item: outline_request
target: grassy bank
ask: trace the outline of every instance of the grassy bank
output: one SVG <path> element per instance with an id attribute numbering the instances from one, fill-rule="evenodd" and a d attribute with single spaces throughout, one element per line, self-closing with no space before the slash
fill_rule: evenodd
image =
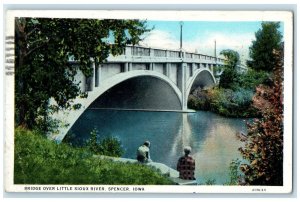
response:
<path id="1" fill-rule="evenodd" d="M 113 162 L 109 160 L 99 159 L 94 158 L 92 153 L 86 149 L 82 148 L 74 148 L 65 144 L 57 144 L 47 139 L 37 132 L 36 132 L 18 128 L 15 131 L 15 148 L 14 171 L 14 183 L 17 184 L 97 184 L 109 184 L 113 185 L 120 184 L 128 184 L 126 185 L 137 184 L 143 185 L 150 184 L 156 185 L 173 184 L 170 180 L 164 176 L 161 175 L 158 171 L 144 165 L 138 164 Z"/>

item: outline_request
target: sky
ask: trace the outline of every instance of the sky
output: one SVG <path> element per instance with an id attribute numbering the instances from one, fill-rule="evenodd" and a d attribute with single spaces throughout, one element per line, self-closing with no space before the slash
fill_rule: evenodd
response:
<path id="1" fill-rule="evenodd" d="M 231 49 L 239 52 L 242 64 L 249 58 L 249 48 L 255 38 L 255 32 L 261 28 L 261 21 L 251 22 L 219 22 L 197 21 L 183 21 L 183 26 L 182 30 L 183 34 L 183 51 L 196 52 L 209 55 L 214 56 L 214 41 L 216 41 L 217 53 L 218 57 L 221 51 L 225 49 Z M 141 44 L 148 47 L 157 48 L 179 50 L 180 46 L 180 21 L 147 21 L 148 28 L 155 28 L 145 35 Z M 283 33 L 283 26 L 281 23 L 280 31 Z"/>

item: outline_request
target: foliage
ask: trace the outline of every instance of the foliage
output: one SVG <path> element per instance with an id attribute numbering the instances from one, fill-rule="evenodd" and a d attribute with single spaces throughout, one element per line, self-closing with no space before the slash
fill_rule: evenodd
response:
<path id="1" fill-rule="evenodd" d="M 260 84 L 268 84 L 270 80 L 270 73 L 263 71 L 254 70 L 249 68 L 247 72 L 245 73 L 238 73 L 235 70 L 226 68 L 220 78 L 220 80 L 219 87 L 224 88 L 235 90 L 242 88 L 246 90 L 250 90 L 255 91 L 255 88 Z"/>
<path id="2" fill-rule="evenodd" d="M 226 63 L 225 68 L 220 77 L 219 86 L 221 88 L 228 88 L 232 89 L 237 84 L 238 80 L 237 66 L 240 61 L 239 53 L 233 50 L 227 49 L 222 51 L 221 52 L 220 54 L 225 56 L 226 60 Z"/>
<path id="3" fill-rule="evenodd" d="M 231 69 L 235 69 L 240 62 L 240 57 L 238 52 L 230 49 L 225 49 L 227 50 L 223 50 L 219 53 L 224 56 L 225 56 L 226 60 L 226 66 Z"/>
<path id="4" fill-rule="evenodd" d="M 262 25 L 261 23 L 262 28 L 258 30 L 255 34 L 256 39 L 252 42 L 252 44 L 250 48 L 250 56 L 252 60 L 248 62 L 248 65 L 252 68 L 256 70 L 272 71 L 273 68 L 276 63 L 275 62 L 275 57 L 273 53 L 273 50 L 279 50 L 281 45 L 282 35 L 278 29 L 280 28 L 280 23 L 278 22 L 262 22 Z"/>
<path id="5" fill-rule="evenodd" d="M 270 74 L 264 71 L 259 71 L 251 69 L 247 69 L 249 70 L 245 73 L 239 75 L 238 81 L 238 85 L 241 89 L 242 88 L 255 91 L 256 87 L 261 84 L 266 84 L 268 83 L 270 79 L 269 78 Z"/>
<path id="6" fill-rule="evenodd" d="M 216 184 L 216 180 L 214 179 L 209 179 L 205 181 L 205 185 L 215 185 Z"/>
<path id="7" fill-rule="evenodd" d="M 96 131 L 95 129 L 91 132 L 91 136 L 87 143 L 87 146 L 90 150 L 92 152 L 95 154 L 99 155 L 103 155 L 117 157 L 121 157 L 124 152 L 124 150 L 122 148 L 121 143 L 117 138 L 113 137 L 108 137 L 103 139 L 98 143 L 97 139 L 98 135 L 97 129 Z"/>
<path id="8" fill-rule="evenodd" d="M 229 167 L 230 173 L 229 172 L 230 180 L 226 185 L 239 185 L 241 180 L 241 175 L 242 177 L 241 171 L 239 169 L 241 162 L 241 160 L 237 159 L 233 160 L 232 160 Z"/>
<path id="9" fill-rule="evenodd" d="M 126 185 L 135 184 L 143 185 L 150 184 L 156 185 L 161 184 L 172 184 L 172 182 L 156 170 L 141 164 L 114 162 L 110 160 L 101 159 L 94 156 L 89 150 L 82 148 L 74 148 L 62 143 L 63 144 L 57 144 L 41 136 L 42 135 L 35 131 L 31 131 L 21 128 L 17 128 L 15 131 L 15 144 L 14 167 L 14 183 L 17 184 L 79 184 L 103 184 L 118 185 L 122 184 Z"/>
<path id="10" fill-rule="evenodd" d="M 282 51 L 275 51 L 273 52 L 276 63 L 274 67 L 274 73 L 273 86 L 260 85 L 256 90 L 256 94 L 253 99 L 255 107 L 262 112 L 262 119 L 256 119 L 253 124 L 248 124 L 248 138 L 247 143 L 244 148 L 239 149 L 245 159 L 249 161 L 249 164 L 245 164 L 241 165 L 241 169 L 244 173 L 246 183 L 252 185 L 274 185 L 279 186 L 283 185 L 283 55 Z"/>
<path id="11" fill-rule="evenodd" d="M 188 103 L 188 107 L 194 109 L 209 110 L 225 116 L 232 117 L 254 117 L 258 115 L 256 111 L 252 106 L 252 101 L 253 91 L 240 88 L 235 91 L 229 89 L 217 88 L 213 88 L 205 90 L 198 88 L 189 97 Z"/>
<path id="12" fill-rule="evenodd" d="M 238 82 L 238 74 L 236 70 L 237 69 L 226 68 L 225 69 L 222 73 L 220 77 L 219 83 L 219 87 L 222 88 L 234 89 Z"/>
<path id="13" fill-rule="evenodd" d="M 16 58 L 15 69 L 15 96 L 16 124 L 31 129 L 38 125 L 37 119 L 41 116 L 44 117 L 57 110 L 71 108 L 74 103 L 74 110 L 79 108 L 78 104 L 71 101 L 78 96 L 87 97 L 86 92 L 81 92 L 79 85 L 74 78 L 79 69 L 86 76 L 88 81 L 93 72 L 91 66 L 94 61 L 97 65 L 105 60 L 110 53 L 114 55 L 121 54 L 124 50 L 126 44 L 136 44 L 141 40 L 140 36 L 147 31 L 144 21 L 134 20 L 119 20 L 107 19 L 103 20 L 89 19 L 33 18 L 15 18 L 15 39 L 16 43 L 15 54 Z M 76 65 L 70 62 L 70 57 L 76 61 Z M 54 99 L 55 107 L 50 102 L 50 98 Z M 47 117 L 39 120 L 48 121 Z"/>
<path id="14" fill-rule="evenodd" d="M 270 74 L 266 72 L 262 71 L 258 71 L 250 69 L 245 73 L 240 74 L 233 70 L 226 67 L 220 82 L 221 86 L 219 89 L 215 88 L 204 90 L 200 88 L 195 89 L 189 97 L 188 102 L 188 107 L 193 109 L 208 110 L 215 112 L 222 115 L 234 117 L 256 117 L 261 116 L 257 109 L 252 106 L 252 98 L 254 94 L 256 87 L 260 84 L 266 84 L 270 83 Z M 227 74 L 226 71 L 231 71 L 235 75 L 231 77 L 231 81 L 226 81 L 225 76 L 231 74 Z"/>

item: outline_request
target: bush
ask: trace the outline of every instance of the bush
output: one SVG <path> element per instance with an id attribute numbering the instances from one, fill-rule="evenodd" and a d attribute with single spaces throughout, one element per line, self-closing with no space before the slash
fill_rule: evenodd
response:
<path id="1" fill-rule="evenodd" d="M 254 117 L 258 116 L 257 112 L 252 105 L 252 101 L 253 91 L 240 88 L 235 91 L 230 89 L 216 88 L 212 88 L 207 90 L 196 89 L 189 97 L 188 103 L 188 107 L 199 110 L 209 110 L 225 116 L 232 117 Z"/>
<path id="2" fill-rule="evenodd" d="M 98 143 L 97 139 L 98 135 L 98 133 L 96 129 L 95 129 L 90 133 L 91 135 L 91 136 L 87 143 L 87 147 L 95 154 L 99 155 L 103 155 L 116 157 L 120 157 L 123 155 L 124 151 L 121 145 L 121 141 L 114 137 L 107 137 L 103 139 Z"/>
<path id="3" fill-rule="evenodd" d="M 261 116 L 260 112 L 252 106 L 252 98 L 254 94 L 256 87 L 260 84 L 266 84 L 270 83 L 270 74 L 266 72 L 262 71 L 257 71 L 249 69 L 247 73 L 242 74 L 238 74 L 234 69 L 226 68 L 222 75 L 221 75 L 219 88 L 214 88 L 203 90 L 200 88 L 195 89 L 189 97 L 188 102 L 188 107 L 193 109 L 200 110 L 207 110 L 212 111 L 225 116 L 234 117 L 259 117 Z"/>
<path id="4" fill-rule="evenodd" d="M 215 185 L 216 184 L 216 180 L 214 179 L 208 179 L 205 181 L 205 185 Z"/>
<path id="5" fill-rule="evenodd" d="M 234 89 L 238 82 L 238 75 L 237 71 L 233 68 L 234 69 L 229 68 L 225 68 L 225 69 L 222 74 L 221 74 L 219 83 L 219 87 L 222 88 Z"/>
<path id="6" fill-rule="evenodd" d="M 83 184 L 105 184 L 118 185 L 122 184 L 131 185 L 137 184 L 142 185 L 150 184 L 154 185 L 165 184 L 173 184 L 170 180 L 155 170 L 142 164 L 138 164 L 114 162 L 110 160 L 95 158 L 91 152 L 87 149 L 81 148 L 74 148 L 66 144 L 57 144 L 45 138 L 39 133 L 35 131 L 29 131 L 18 127 L 15 131 L 15 144 L 14 167 L 14 184 L 68 184 L 72 185 Z"/>
<path id="7" fill-rule="evenodd" d="M 193 95 L 190 95 L 188 98 L 188 108 L 195 109 L 209 110 L 210 109 L 209 107 L 209 103 L 208 105 L 207 99 L 203 98 L 204 97 L 199 97 L 199 98 Z"/>
<path id="8" fill-rule="evenodd" d="M 226 185 L 240 185 L 244 183 L 242 182 L 244 177 L 242 172 L 240 170 L 241 160 L 237 159 L 233 160 L 232 160 L 229 167 L 230 173 L 229 171 L 230 181 L 226 183 L 224 184 Z"/>
<path id="9" fill-rule="evenodd" d="M 254 91 L 256 87 L 260 84 L 264 84 L 264 83 L 268 82 L 269 78 L 269 73 L 262 71 L 257 71 L 252 69 L 248 69 L 247 73 L 243 74 L 240 74 L 239 77 L 238 82 L 238 86 L 245 89 Z"/>

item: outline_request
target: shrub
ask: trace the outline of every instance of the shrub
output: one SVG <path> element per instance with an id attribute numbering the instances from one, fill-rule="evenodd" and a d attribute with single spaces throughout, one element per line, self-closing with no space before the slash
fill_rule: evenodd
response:
<path id="1" fill-rule="evenodd" d="M 201 97 L 197 97 L 193 95 L 190 95 L 188 98 L 188 108 L 194 109 L 209 110 L 210 108 L 206 98 Z"/>
<path id="2" fill-rule="evenodd" d="M 238 74 L 235 68 L 231 69 L 232 68 L 225 68 L 225 70 L 223 72 L 220 77 L 219 86 L 221 88 L 227 88 L 231 89 L 235 88 L 236 84 L 237 86 L 238 80 Z"/>
<path id="3" fill-rule="evenodd" d="M 253 117 L 258 116 L 257 112 L 252 105 L 252 101 L 253 91 L 240 88 L 235 91 L 230 89 L 216 88 L 212 88 L 210 89 L 201 91 L 198 89 L 195 90 L 192 95 L 189 96 L 188 105 L 190 108 L 204 110 L 209 110 L 225 116 L 234 117 Z"/>
<path id="4" fill-rule="evenodd" d="M 103 139 L 99 142 L 97 141 L 98 133 L 96 129 L 95 129 L 90 132 L 91 136 L 87 143 L 87 147 L 95 154 L 100 155 L 104 155 L 108 156 L 119 157 L 123 155 L 124 151 L 122 148 L 120 140 L 114 137 L 107 137 Z"/>
<path id="5" fill-rule="evenodd" d="M 229 171 L 230 181 L 224 184 L 227 185 L 239 185 L 243 183 L 243 181 L 242 183 L 244 176 L 243 178 L 243 173 L 241 172 L 239 168 L 241 164 L 241 160 L 237 159 L 233 160 L 232 160 L 229 167 L 230 173 Z"/>
<path id="6" fill-rule="evenodd" d="M 215 185 L 216 184 L 216 180 L 214 179 L 208 179 L 205 181 L 205 185 Z"/>
<path id="7" fill-rule="evenodd" d="M 248 69 L 247 73 L 243 74 L 240 74 L 238 80 L 238 84 L 239 88 L 243 88 L 249 90 L 255 91 L 255 88 L 259 85 L 268 82 L 270 74 L 264 71 L 260 71 L 251 69 Z"/>

